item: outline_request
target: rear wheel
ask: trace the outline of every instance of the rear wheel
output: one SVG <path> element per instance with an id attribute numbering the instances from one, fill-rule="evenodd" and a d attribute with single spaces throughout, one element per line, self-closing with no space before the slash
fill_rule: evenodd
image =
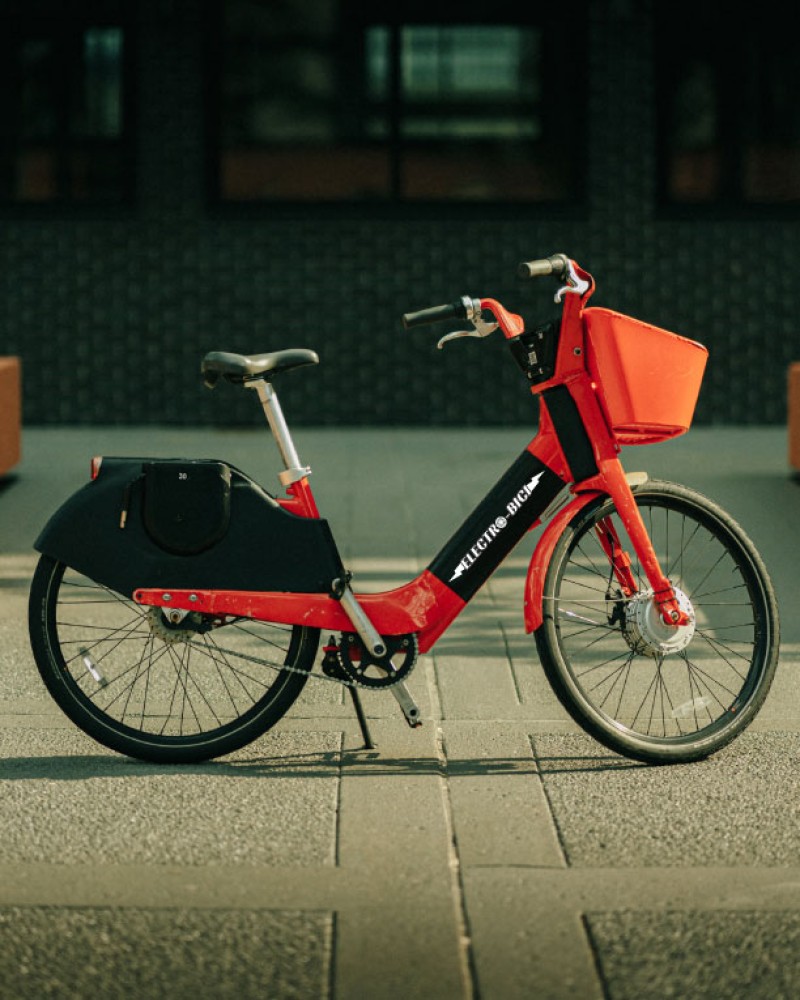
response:
<path id="1" fill-rule="evenodd" d="M 29 630 L 34 657 L 45 684 L 60 707 L 77 726 L 105 746 L 132 757 L 159 762 L 197 762 L 228 753 L 249 743 L 280 720 L 301 693 L 318 648 L 319 630 L 295 626 L 274 625 L 249 619 L 234 619 L 221 626 L 210 618 L 192 612 L 177 622 L 169 622 L 160 608 L 145 608 L 43 555 L 32 580 L 29 608 Z"/>
<path id="2" fill-rule="evenodd" d="M 607 747 L 641 761 L 664 763 L 698 760 L 720 749 L 750 724 L 767 696 L 777 664 L 779 637 L 778 614 L 774 592 L 762 561 L 749 538 L 729 515 L 700 494 L 675 484 L 651 482 L 633 492 L 660 563 L 691 623 L 672 629 L 661 622 L 654 596 L 611 500 L 602 498 L 578 513 L 556 544 L 546 575 L 543 624 L 535 633 L 541 660 L 555 692 L 575 721 Z M 600 539 L 609 522 L 617 532 L 624 550 L 631 555 L 639 592 L 624 597 Z"/>

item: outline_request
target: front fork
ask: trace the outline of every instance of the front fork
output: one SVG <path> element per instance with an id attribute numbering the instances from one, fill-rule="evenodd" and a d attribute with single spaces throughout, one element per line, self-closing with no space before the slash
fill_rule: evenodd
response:
<path id="1" fill-rule="evenodd" d="M 580 484 L 580 490 L 599 490 L 609 495 L 613 501 L 619 517 L 626 530 L 644 572 L 653 590 L 654 598 L 663 621 L 670 626 L 686 625 L 689 620 L 685 612 L 679 607 L 673 587 L 663 573 L 626 476 L 618 459 L 609 459 L 599 462 L 599 474 Z M 608 558 L 614 575 L 625 597 L 631 597 L 638 589 L 631 567 L 631 557 L 624 550 L 611 518 L 605 518 L 595 527 L 599 540 Z"/>

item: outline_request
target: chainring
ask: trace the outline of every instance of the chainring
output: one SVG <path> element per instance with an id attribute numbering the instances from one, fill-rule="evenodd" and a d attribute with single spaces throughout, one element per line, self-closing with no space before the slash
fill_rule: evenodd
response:
<path id="1" fill-rule="evenodd" d="M 354 633 L 342 633 L 338 654 L 339 665 L 347 679 L 360 686 L 376 689 L 389 687 L 403 680 L 409 675 L 416 663 L 418 652 L 417 635 L 411 634 L 397 636 L 381 637 L 387 650 L 385 656 L 377 657 L 365 650 L 361 637 Z"/>

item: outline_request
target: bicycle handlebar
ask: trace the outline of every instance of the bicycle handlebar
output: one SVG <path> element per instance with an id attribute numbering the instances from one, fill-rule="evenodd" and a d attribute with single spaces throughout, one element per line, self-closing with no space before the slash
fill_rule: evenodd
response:
<path id="1" fill-rule="evenodd" d="M 480 304 L 465 296 L 455 302 L 404 314 L 402 320 L 404 327 L 408 329 L 414 326 L 425 325 L 452 319 L 470 319 L 480 312 Z"/>
<path id="2" fill-rule="evenodd" d="M 518 267 L 518 276 L 525 278 L 553 275 L 562 280 L 566 279 L 570 264 L 569 258 L 564 254 L 556 254 L 550 257 L 521 263 Z"/>
<path id="3" fill-rule="evenodd" d="M 492 299 L 480 300 L 465 296 L 454 302 L 403 314 L 402 321 L 406 329 L 453 319 L 465 319 L 471 321 L 479 332 L 461 334 L 484 336 L 490 331 L 481 318 L 483 307 L 494 313 L 499 325 L 507 337 L 517 336 L 525 326 L 521 318 L 508 313 L 499 303 Z M 556 254 L 549 257 L 521 263 L 518 267 L 519 277 L 530 278 L 551 275 L 567 283 L 556 296 L 556 301 L 560 301 L 565 291 L 577 291 L 582 295 L 593 288 L 592 277 L 582 271 L 577 275 L 569 257 L 564 254 Z"/>

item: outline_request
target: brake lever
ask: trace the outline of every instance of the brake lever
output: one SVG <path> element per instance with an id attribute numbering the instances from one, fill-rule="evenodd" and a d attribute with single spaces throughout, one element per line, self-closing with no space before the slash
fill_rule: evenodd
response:
<path id="1" fill-rule="evenodd" d="M 446 342 L 464 337 L 481 338 L 488 336 L 498 328 L 499 324 L 496 322 L 485 322 L 480 315 L 476 319 L 470 319 L 475 329 L 469 330 L 454 331 L 443 336 L 437 343 L 437 349 L 441 350 Z"/>

